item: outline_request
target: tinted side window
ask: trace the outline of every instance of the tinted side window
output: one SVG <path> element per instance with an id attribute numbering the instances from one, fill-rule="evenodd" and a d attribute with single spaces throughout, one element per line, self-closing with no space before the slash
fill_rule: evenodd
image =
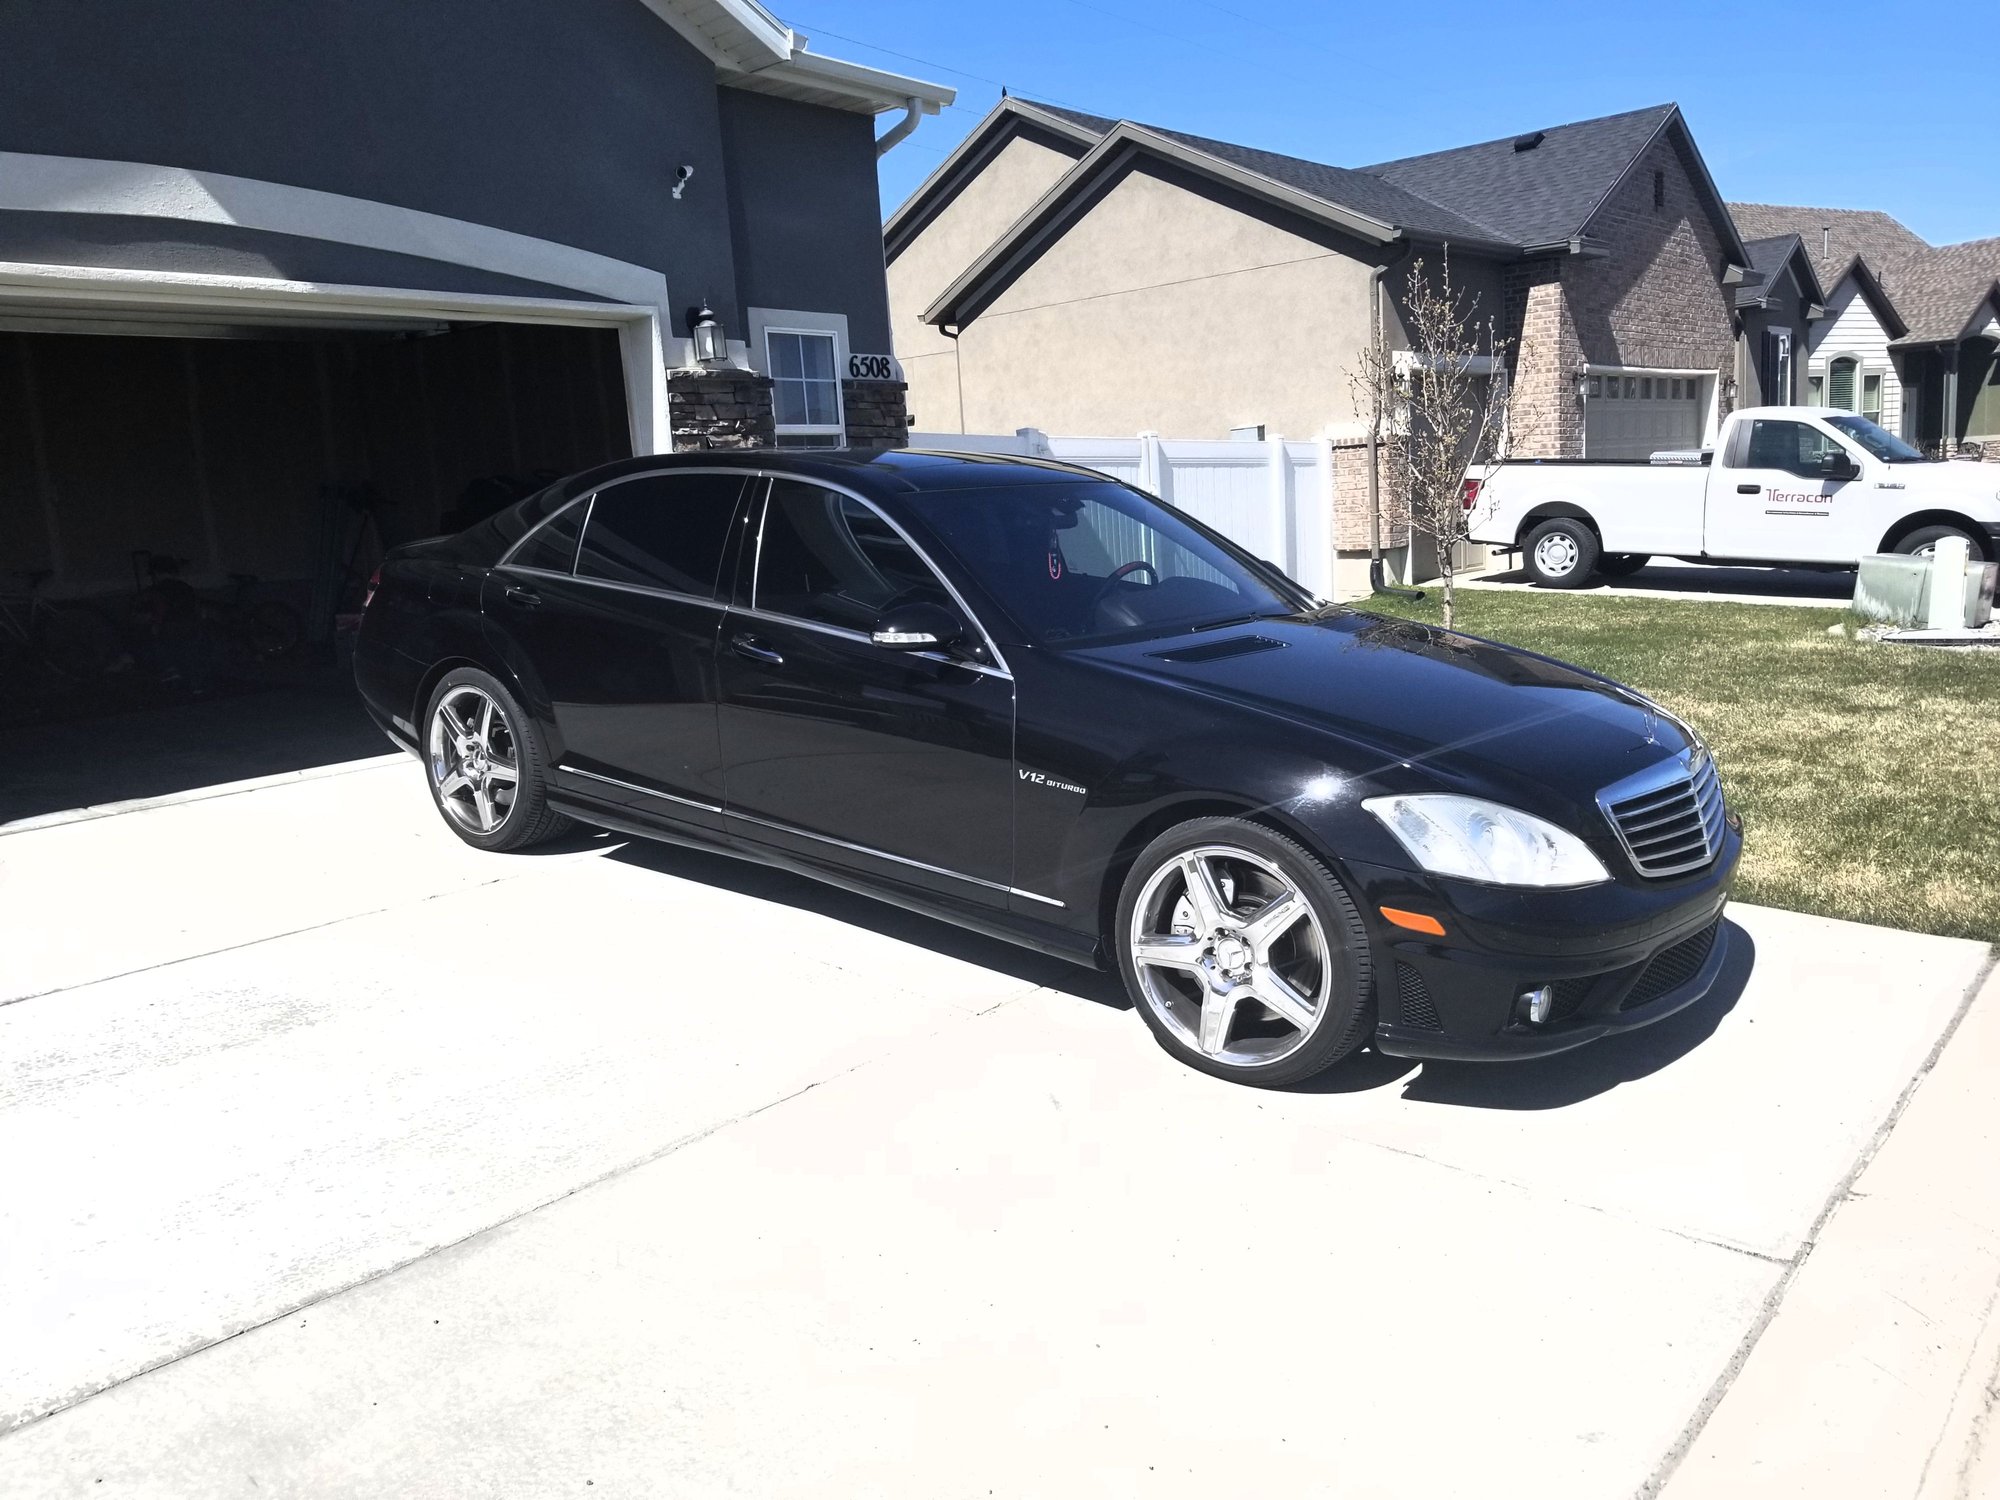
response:
<path id="1" fill-rule="evenodd" d="M 573 503 L 534 532 L 509 559 L 510 566 L 567 574 L 574 570 L 579 536 L 589 503 L 587 497 Z"/>
<path id="2" fill-rule="evenodd" d="M 923 601 L 951 606 L 951 598 L 929 566 L 875 511 L 851 497 L 796 481 L 779 480 L 773 484 L 761 531 L 754 600 L 757 609 L 865 633 L 889 605 Z"/>
<path id="3" fill-rule="evenodd" d="M 705 598 L 715 598 L 717 580 L 729 533 L 729 523 L 745 481 L 736 475 L 662 475 L 623 481 L 599 492 L 589 515 L 577 561 L 577 576 L 664 589 Z"/>
<path id="4" fill-rule="evenodd" d="M 1841 451 L 1838 444 L 1816 428 L 1792 421 L 1758 419 L 1753 421 L 1745 467 L 1778 469 L 1806 477 L 1817 477 L 1826 458 Z"/>

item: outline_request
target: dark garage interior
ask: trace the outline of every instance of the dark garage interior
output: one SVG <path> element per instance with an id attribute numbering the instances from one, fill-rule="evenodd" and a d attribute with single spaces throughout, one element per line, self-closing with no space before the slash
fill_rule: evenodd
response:
<path id="1" fill-rule="evenodd" d="M 39 331 L 63 323 L 0 317 L 0 824 L 57 810 L 286 770 L 386 749 L 352 704 L 339 625 L 354 612 L 381 548 L 462 525 L 557 476 L 632 452 L 615 328 L 409 320 L 312 329 L 117 324 L 118 332 Z M 114 715 L 118 752 L 92 757 Z"/>

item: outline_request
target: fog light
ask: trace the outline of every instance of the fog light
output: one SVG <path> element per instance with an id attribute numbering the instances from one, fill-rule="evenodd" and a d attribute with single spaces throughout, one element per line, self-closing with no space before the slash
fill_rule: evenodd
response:
<path id="1" fill-rule="evenodd" d="M 1554 1001 L 1553 986 L 1546 985 L 1524 992 L 1517 998 L 1517 1013 L 1531 1024 L 1538 1025 L 1545 1023 L 1552 1013 Z"/>

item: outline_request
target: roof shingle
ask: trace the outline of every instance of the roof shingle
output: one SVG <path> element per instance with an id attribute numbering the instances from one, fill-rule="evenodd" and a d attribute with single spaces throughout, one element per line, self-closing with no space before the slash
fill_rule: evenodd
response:
<path id="1" fill-rule="evenodd" d="M 1343 208 L 1426 237 L 1472 240 L 1523 247 L 1559 244 L 1580 232 L 1599 203 L 1676 110 L 1669 104 L 1596 119 L 1548 127 L 1531 150 L 1515 150 L 1517 136 L 1356 168 L 1339 167 L 1138 122 L 1132 124 Z M 1024 99 L 1020 101 L 1102 137 L 1120 122 L 1068 108 Z"/>
<path id="2" fill-rule="evenodd" d="M 1796 234 L 1801 238 L 1817 275 L 1830 291 L 1858 255 L 1878 273 L 1887 262 L 1930 247 L 1928 243 L 1891 216 L 1879 211 L 1741 203 L 1727 205 L 1740 233 L 1748 240 Z"/>

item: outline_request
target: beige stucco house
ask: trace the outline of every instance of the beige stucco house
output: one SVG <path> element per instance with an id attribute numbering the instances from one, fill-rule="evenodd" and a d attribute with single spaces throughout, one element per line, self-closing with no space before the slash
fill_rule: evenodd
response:
<path id="1" fill-rule="evenodd" d="M 1364 437 L 1353 382 L 1378 304 L 1393 343 L 1401 341 L 1400 303 L 1412 265 L 1422 261 L 1433 277 L 1448 253 L 1453 279 L 1499 327 L 1513 396 L 1512 451 L 1553 456 L 1630 456 L 1701 443 L 1733 401 L 1739 324 L 1735 298 L 1750 260 L 1676 106 L 1666 105 L 1354 170 L 1020 99 L 1004 99 L 885 225 L 894 344 L 907 376 L 913 427 L 928 432 L 1006 433 L 1025 426 L 1063 434 L 1222 437 L 1241 433 L 1334 440 L 1344 495 L 1363 492 Z M 1335 541 L 1348 558 L 1367 548 L 1366 511 L 1343 503 Z M 1390 545 L 1405 541 L 1392 515 Z"/>

